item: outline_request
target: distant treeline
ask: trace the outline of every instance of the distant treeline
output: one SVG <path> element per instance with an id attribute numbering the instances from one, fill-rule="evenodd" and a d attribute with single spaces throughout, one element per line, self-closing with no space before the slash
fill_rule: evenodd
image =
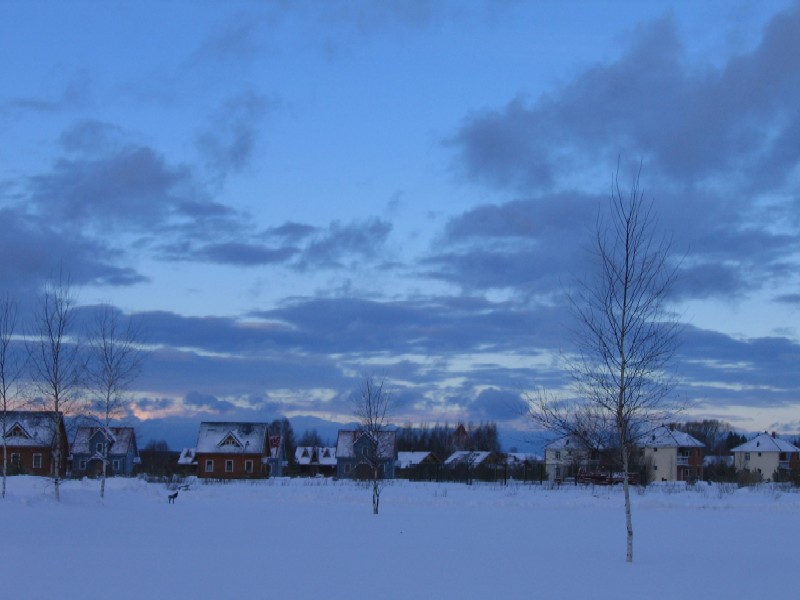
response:
<path id="1" fill-rule="evenodd" d="M 482 422 L 478 425 L 470 425 L 458 424 L 452 427 L 448 424 L 440 425 L 414 427 L 410 425 L 405 425 L 397 430 L 397 451 L 429 451 L 436 455 L 440 460 L 444 460 L 454 452 L 464 450 L 501 452 L 496 423 L 491 422 Z"/>

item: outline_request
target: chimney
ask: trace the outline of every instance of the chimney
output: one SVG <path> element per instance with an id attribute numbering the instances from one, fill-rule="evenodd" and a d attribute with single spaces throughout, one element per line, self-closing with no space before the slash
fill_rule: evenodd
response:
<path id="1" fill-rule="evenodd" d="M 772 434 L 771 434 L 773 439 L 777 438 L 776 437 L 776 432 L 774 431 L 773 430 Z"/>

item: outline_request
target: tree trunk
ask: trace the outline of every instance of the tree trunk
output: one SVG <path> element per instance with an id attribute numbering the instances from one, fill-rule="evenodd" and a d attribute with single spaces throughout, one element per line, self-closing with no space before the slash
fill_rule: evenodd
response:
<path id="1" fill-rule="evenodd" d="M 6 498 L 6 489 L 7 467 L 7 446 L 5 442 L 5 438 L 4 436 L 3 452 L 2 478 L 2 498 Z M 4 434 L 5 436 L 5 425 L 4 427 Z"/>
<path id="2" fill-rule="evenodd" d="M 379 493 L 378 470 L 374 468 L 373 475 L 373 514 L 378 515 L 379 513 L 379 499 L 380 491 Z"/>
<path id="3" fill-rule="evenodd" d="M 629 449 L 626 443 L 623 447 L 623 454 L 622 458 L 623 468 L 623 485 L 625 509 L 627 534 L 627 539 L 626 562 L 630 563 L 633 562 L 633 532 L 631 511 L 630 488 L 628 475 L 629 465 Z"/>

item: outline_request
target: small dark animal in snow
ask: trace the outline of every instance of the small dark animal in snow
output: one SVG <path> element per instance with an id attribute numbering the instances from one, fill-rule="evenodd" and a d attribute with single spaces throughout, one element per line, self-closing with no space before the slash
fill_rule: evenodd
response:
<path id="1" fill-rule="evenodd" d="M 174 504 L 176 498 L 177 498 L 179 490 L 177 490 L 173 493 L 168 495 L 168 503 L 170 504 Z"/>

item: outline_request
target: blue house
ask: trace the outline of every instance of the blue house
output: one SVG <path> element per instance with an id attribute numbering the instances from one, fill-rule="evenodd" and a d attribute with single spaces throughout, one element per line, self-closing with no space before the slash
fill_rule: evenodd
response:
<path id="1" fill-rule="evenodd" d="M 339 430 L 336 449 L 337 476 L 341 478 L 362 479 L 372 479 L 373 456 L 377 449 L 377 460 L 381 479 L 390 479 L 395 477 L 396 448 L 396 431 L 382 431 L 378 433 L 377 441 L 373 439 L 370 433 L 357 430 Z"/>
<path id="2" fill-rule="evenodd" d="M 131 476 L 134 468 L 139 462 L 139 453 L 134 429 L 130 427 L 111 427 L 107 429 L 100 427 L 78 427 L 75 436 L 71 451 L 72 475 L 76 477 L 88 476 L 93 477 L 101 474 L 103 457 L 104 445 L 108 443 L 106 475 L 111 476 Z"/>

